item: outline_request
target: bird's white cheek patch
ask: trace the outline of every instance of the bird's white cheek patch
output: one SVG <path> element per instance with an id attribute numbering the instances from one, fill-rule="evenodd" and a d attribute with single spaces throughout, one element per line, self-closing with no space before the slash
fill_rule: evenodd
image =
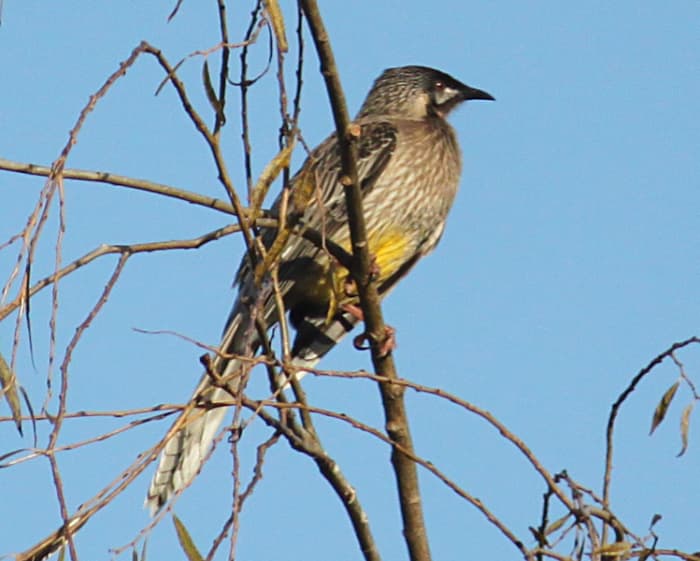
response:
<path id="1" fill-rule="evenodd" d="M 444 104 L 448 102 L 454 98 L 459 92 L 454 89 L 449 87 L 445 87 L 445 88 L 435 94 L 435 103 L 439 106 Z"/>

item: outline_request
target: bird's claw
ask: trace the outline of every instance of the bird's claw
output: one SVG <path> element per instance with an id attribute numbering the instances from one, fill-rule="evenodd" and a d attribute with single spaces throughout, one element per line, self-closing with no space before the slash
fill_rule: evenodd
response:
<path id="1" fill-rule="evenodd" d="M 385 324 L 385 330 L 384 337 L 379 349 L 380 355 L 381 357 L 385 357 L 397 348 L 396 337 L 396 330 L 391 326 Z"/>
<path id="2" fill-rule="evenodd" d="M 379 357 L 383 358 L 390 354 L 397 346 L 395 335 L 397 331 L 392 327 L 387 325 L 385 328 L 384 336 L 381 341 L 377 341 L 378 345 Z M 353 344 L 356 349 L 361 350 L 367 350 L 371 348 L 371 335 L 365 332 L 353 338 Z"/>

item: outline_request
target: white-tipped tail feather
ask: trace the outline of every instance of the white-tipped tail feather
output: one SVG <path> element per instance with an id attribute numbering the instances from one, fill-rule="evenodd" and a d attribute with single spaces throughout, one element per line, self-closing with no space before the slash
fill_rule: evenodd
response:
<path id="1" fill-rule="evenodd" d="M 226 362 L 214 360 L 214 366 L 224 367 L 223 378 L 232 380 L 227 390 L 213 386 L 209 375 L 204 375 L 192 398 L 207 405 L 182 414 L 187 416 L 182 427 L 166 444 L 161 454 L 157 469 L 150 485 L 145 503 L 152 515 L 158 512 L 168 500 L 188 486 L 201 469 L 210 452 L 224 418 L 229 408 L 225 406 L 211 407 L 218 402 L 230 403 L 237 390 L 237 381 L 246 366 L 239 360 L 230 360 Z M 308 345 L 298 350 L 292 360 L 293 366 L 302 369 L 312 369 L 329 350 L 352 329 L 357 320 L 349 316 L 323 326 L 323 337 L 310 341 Z M 301 372 L 297 375 L 301 377 L 305 373 Z M 326 321 L 319 321 L 320 326 Z"/>
<path id="2" fill-rule="evenodd" d="M 189 414 L 184 427 L 177 432 L 166 444 L 160 456 L 158 467 L 149 487 L 146 502 L 152 516 L 176 493 L 188 486 L 203 464 L 211 448 L 218 430 L 228 409 L 224 407 L 218 407 L 207 410 L 197 409 Z M 221 401 L 230 401 L 231 397 L 229 393 L 221 389 L 216 389 L 212 397 L 212 402 Z"/>

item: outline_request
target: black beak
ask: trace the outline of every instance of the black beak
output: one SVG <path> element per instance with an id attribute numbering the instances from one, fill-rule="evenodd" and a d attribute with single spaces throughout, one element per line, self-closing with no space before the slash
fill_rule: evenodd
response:
<path id="1" fill-rule="evenodd" d="M 463 100 L 495 100 L 495 98 L 490 94 L 482 90 L 465 85 L 461 91 Z"/>

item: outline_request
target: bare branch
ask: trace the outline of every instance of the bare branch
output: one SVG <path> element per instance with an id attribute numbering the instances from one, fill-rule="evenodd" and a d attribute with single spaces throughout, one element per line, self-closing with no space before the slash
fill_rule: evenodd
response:
<path id="1" fill-rule="evenodd" d="M 609 503 L 613 456 L 613 435 L 615 423 L 618 414 L 621 407 L 625 401 L 634 391 L 641 380 L 667 358 L 672 357 L 674 352 L 691 344 L 700 344 L 700 337 L 691 337 L 683 341 L 675 343 L 654 358 L 643 368 L 638 373 L 631 381 L 627 388 L 622 392 L 612 406 L 607 425 L 606 432 L 606 453 L 604 477 L 603 490 L 603 501 L 605 508 L 609 507 Z"/>
<path id="2" fill-rule="evenodd" d="M 279 421 L 264 410 L 265 405 L 282 410 L 297 410 L 303 408 L 311 412 L 317 411 L 313 408 L 298 403 L 292 404 L 281 401 L 254 401 L 244 397 L 243 405 L 254 411 L 264 422 L 284 436 L 293 448 L 311 457 L 342 503 L 351 521 L 363 555 L 366 561 L 381 561 L 372 533 L 368 518 L 357 496 L 356 490 L 345 477 L 339 465 L 328 455 L 314 431 L 300 430 L 287 422 L 290 417 L 283 417 L 284 421 Z"/>
<path id="3" fill-rule="evenodd" d="M 229 214 L 234 214 L 233 206 L 218 199 L 204 196 L 197 193 L 146 180 L 124 176 L 107 172 L 73 169 L 64 169 L 62 174 L 64 179 L 103 183 L 135 189 L 177 199 L 197 205 L 216 210 Z M 0 158 L 0 170 L 10 171 L 24 174 L 48 177 L 52 172 L 50 167 L 28 163 L 16 162 Z"/>
<path id="4" fill-rule="evenodd" d="M 407 449 L 400 449 L 401 453 L 411 459 L 414 464 L 419 464 L 434 475 L 457 494 L 475 507 L 495 526 L 500 530 L 523 555 L 527 559 L 532 559 L 531 555 L 527 550 L 521 540 L 515 536 L 509 528 L 485 506 L 481 500 L 475 497 L 463 489 L 448 477 L 431 462 L 417 456 L 414 452 Z M 273 407 L 283 409 L 291 408 L 296 409 L 304 407 L 310 412 L 345 422 L 358 429 L 371 435 L 394 448 L 400 448 L 400 445 L 380 431 L 347 415 L 326 409 L 297 403 L 284 403 L 269 401 L 246 401 L 246 406 L 258 409 L 263 406 Z M 326 465 L 323 461 L 326 454 L 324 450 L 311 445 L 304 441 L 300 447 L 298 442 L 290 442 L 290 444 L 301 451 L 310 455 L 317 461 L 323 462 L 319 467 L 324 475 L 331 478 L 338 465 L 331 461 Z M 267 423 L 267 419 L 261 414 L 261 418 Z M 331 471 L 327 476 L 325 469 Z M 354 489 L 349 488 L 354 494 Z"/>
<path id="5" fill-rule="evenodd" d="M 412 561 L 429 561 L 431 557 L 423 513 L 416 466 L 410 457 L 414 450 L 401 386 L 390 383 L 398 377 L 392 355 L 384 349 L 388 331 L 383 318 L 377 285 L 371 274 L 371 263 L 356 162 L 356 148 L 353 141 L 355 137 L 349 133 L 350 120 L 328 35 L 315 0 L 299 0 L 306 18 L 318 53 L 334 117 L 341 156 L 342 170 L 349 227 L 352 241 L 353 265 L 351 272 L 356 282 L 366 328 L 366 335 L 369 340 L 373 365 L 376 372 L 392 381 L 379 385 L 385 414 L 385 424 L 387 433 L 396 446 L 392 447 L 391 458 L 395 473 L 404 526 L 404 537 Z"/>

